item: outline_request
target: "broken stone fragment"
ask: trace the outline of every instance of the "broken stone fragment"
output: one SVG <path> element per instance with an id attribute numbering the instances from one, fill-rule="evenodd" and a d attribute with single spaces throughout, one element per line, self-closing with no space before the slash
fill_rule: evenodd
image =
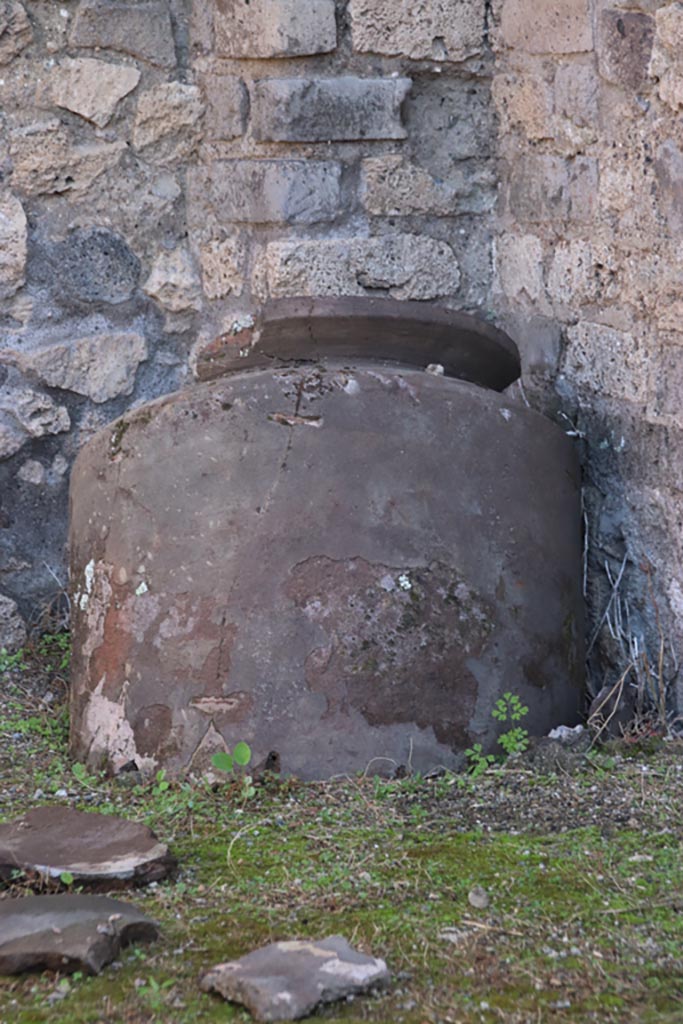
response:
<path id="1" fill-rule="evenodd" d="M 10 654 L 22 648 L 27 636 L 25 623 L 19 612 L 16 602 L 8 596 L 0 594 L 0 649 L 6 649 Z"/>
<path id="2" fill-rule="evenodd" d="M 17 0 L 0 0 L 0 66 L 8 63 L 15 57 L 32 41 L 33 35 L 32 27 L 24 6 Z"/>
<path id="3" fill-rule="evenodd" d="M 117 957 L 121 949 L 132 943 L 154 941 L 159 933 L 156 924 L 131 905 L 107 897 L 70 895 L 36 896 L 4 900 L 0 904 L 0 974 L 16 974 L 35 969 L 46 969 L 69 973 L 79 970 L 95 975 Z"/>
<path id="4" fill-rule="evenodd" d="M 27 253 L 27 221 L 22 204 L 16 197 L 6 194 L 0 198 L 0 300 L 10 297 L 24 284 Z"/>
<path id="5" fill-rule="evenodd" d="M 20 819 L 0 825 L 0 880 L 10 880 L 18 870 L 28 875 L 58 881 L 63 873 L 69 873 L 77 881 L 89 883 L 108 882 L 126 882 L 135 885 L 147 884 L 165 877 L 175 866 L 175 859 L 147 826 L 113 816 L 82 812 L 63 806 L 46 806 L 29 811 Z"/>
<path id="6" fill-rule="evenodd" d="M 141 76 L 138 69 L 131 66 L 114 64 L 91 58 L 66 59 L 52 70 L 50 77 L 50 92 L 52 100 L 56 105 L 71 111 L 100 127 L 106 126 L 114 115 L 118 102 L 136 88 Z"/>
<path id="7" fill-rule="evenodd" d="M 56 434 L 69 430 L 71 424 L 67 410 L 62 406 L 57 405 L 50 397 L 27 387 L 5 385 L 0 387 L 0 459 L 7 458 L 16 453 L 31 438 L 37 438 L 50 434 Z M 2 362 L 9 361 L 3 356 Z"/>
<path id="8" fill-rule="evenodd" d="M 162 252 L 157 256 L 149 276 L 143 287 L 144 292 L 165 308 L 174 313 L 189 310 L 199 310 L 201 306 L 201 282 L 189 250 L 182 246 L 169 252 Z"/>
<path id="9" fill-rule="evenodd" d="M 201 981 L 201 988 L 207 992 L 216 991 L 227 1000 L 242 1003 L 257 1020 L 269 1022 L 299 1019 L 312 1013 L 319 1004 L 333 1002 L 387 984 L 391 977 L 384 961 L 363 954 L 352 948 L 344 937 L 332 936 L 320 941 L 287 941 L 274 943 L 252 952 L 237 960 L 218 965 L 208 972 Z"/>

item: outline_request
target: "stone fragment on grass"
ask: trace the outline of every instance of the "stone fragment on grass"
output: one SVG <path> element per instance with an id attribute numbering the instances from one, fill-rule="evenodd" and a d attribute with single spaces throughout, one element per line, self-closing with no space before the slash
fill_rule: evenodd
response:
<path id="1" fill-rule="evenodd" d="M 16 602 L 8 596 L 0 594 L 0 649 L 4 649 L 13 654 L 22 647 L 26 640 L 26 626 L 19 612 Z"/>
<path id="2" fill-rule="evenodd" d="M 157 925 L 133 906 L 106 897 L 69 895 L 37 896 L 3 900 L 0 904 L 0 974 L 16 974 L 35 969 L 47 969 L 67 973 L 78 971 L 97 974 L 118 955 L 121 949 L 129 944 L 156 940 L 159 934 Z"/>
<path id="3" fill-rule="evenodd" d="M 385 962 L 358 952 L 341 936 L 332 936 L 320 941 L 287 941 L 274 943 L 252 952 L 237 960 L 217 965 L 202 978 L 201 986 L 206 992 L 216 991 L 227 1000 L 242 1003 L 257 1020 L 270 1022 L 299 1019 L 312 1013 L 319 1004 L 333 1002 L 387 984 L 391 978 Z"/>
<path id="4" fill-rule="evenodd" d="M 174 858 L 148 827 L 110 815 L 81 812 L 65 806 L 45 806 L 29 811 L 20 819 L 0 825 L 0 880 L 9 880 L 18 871 L 30 877 L 58 881 L 65 872 L 72 876 L 76 883 L 128 883 L 132 885 L 146 884 L 164 878 L 176 866 Z"/>

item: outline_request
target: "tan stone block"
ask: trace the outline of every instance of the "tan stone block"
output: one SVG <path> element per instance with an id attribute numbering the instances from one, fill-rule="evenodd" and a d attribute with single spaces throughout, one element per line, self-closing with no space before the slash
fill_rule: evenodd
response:
<path id="1" fill-rule="evenodd" d="M 27 222 L 23 207 L 19 200 L 10 194 L 1 194 L 0 199 L 0 299 L 10 298 L 24 284 L 27 252 Z"/>
<path id="2" fill-rule="evenodd" d="M 594 302 L 598 299 L 616 298 L 610 285 L 613 272 L 611 267 L 606 267 L 603 260 L 610 260 L 610 251 L 604 252 L 596 251 L 591 243 L 585 240 L 573 240 L 560 243 L 555 247 L 547 278 L 548 293 L 556 313 L 560 315 L 578 311 L 582 305 Z"/>
<path id="3" fill-rule="evenodd" d="M 219 299 L 231 295 L 238 297 L 242 294 L 244 283 L 243 270 L 246 258 L 246 248 L 239 238 L 230 238 L 221 241 L 213 239 L 200 247 L 200 261 L 204 294 L 210 299 Z"/>
<path id="4" fill-rule="evenodd" d="M 187 158 L 196 146 L 199 138 L 198 125 L 204 113 L 204 104 L 200 88 L 175 81 L 162 84 L 144 92 L 139 96 L 133 132 L 133 144 L 137 150 L 147 150 L 151 147 L 156 147 L 154 154 L 145 153 L 146 160 L 152 158 L 154 162 L 175 160 Z"/>
<path id="5" fill-rule="evenodd" d="M 510 170 L 508 197 L 510 211 L 519 219 L 533 224 L 561 220 L 580 223 L 592 221 L 595 213 L 598 185 L 598 170 L 595 158 L 581 157 L 568 161 L 558 156 L 532 154 L 515 160 Z"/>
<path id="6" fill-rule="evenodd" d="M 12 171 L 11 184 L 14 189 L 26 195 L 48 194 L 80 191 L 86 188 L 100 175 L 117 164 L 127 147 L 125 141 L 72 145 L 69 133 L 56 119 L 32 124 L 12 131 L 10 135 L 10 154 L 12 161 Z"/>
<path id="7" fill-rule="evenodd" d="M 206 100 L 205 132 L 208 138 L 219 140 L 230 140 L 241 136 L 244 132 L 248 107 L 248 95 L 244 83 L 236 76 L 210 73 L 203 76 L 202 83 Z"/>
<path id="8" fill-rule="evenodd" d="M 651 375 L 652 380 L 649 397 L 647 414 L 649 421 L 669 424 L 683 427 L 683 304 L 680 305 L 677 323 L 677 330 L 660 332 L 658 352 L 652 362 Z"/>
<path id="9" fill-rule="evenodd" d="M 677 112 L 683 105 L 683 7 L 679 2 L 657 9 L 655 17 L 655 38 L 648 72 L 651 77 L 658 81 L 658 92 L 660 99 Z"/>
<path id="10" fill-rule="evenodd" d="M 495 75 L 492 84 L 492 96 L 500 117 L 503 130 L 520 130 L 530 139 L 537 140 L 554 137 L 554 102 L 551 88 L 542 77 L 534 75 Z"/>
<path id="11" fill-rule="evenodd" d="M 107 125 L 113 116 L 119 101 L 135 89 L 140 79 L 140 73 L 137 68 L 127 65 L 112 64 L 102 60 L 87 58 L 70 59 L 65 57 L 49 74 L 49 95 L 54 104 L 76 113 L 100 127 Z"/>
<path id="12" fill-rule="evenodd" d="M 155 260 L 150 274 L 143 287 L 144 292 L 154 299 L 167 310 L 174 313 L 201 309 L 201 283 L 192 256 L 187 248 L 180 247 L 171 251 L 160 253 Z"/>
<path id="13" fill-rule="evenodd" d="M 550 309 L 545 290 L 543 264 L 544 253 L 542 240 L 534 235 L 517 235 L 507 234 L 496 239 L 494 248 L 496 285 L 513 306 L 529 309 L 538 314 L 549 313 Z"/>
<path id="14" fill-rule="evenodd" d="M 498 18 L 498 29 L 494 34 L 495 45 L 499 48 L 517 49 L 534 54 L 566 54 L 592 51 L 593 46 L 592 20 L 589 0 L 564 0 L 560 3 L 534 3 L 529 0 L 497 0 Z"/>
<path id="15" fill-rule="evenodd" d="M 6 65 L 15 58 L 33 40 L 33 29 L 23 4 L 15 0 L 1 0 L 0 5 L 0 65 Z"/>
<path id="16" fill-rule="evenodd" d="M 337 36 L 334 0 L 307 0 L 302 5 L 301 0 L 251 0 L 247 5 L 241 0 L 216 0 L 214 22 L 216 51 L 218 55 L 234 58 L 269 58 L 302 56 L 330 52 L 336 48 Z"/>
<path id="17" fill-rule="evenodd" d="M 649 371 L 651 360 L 648 337 L 639 332 L 624 332 L 602 325 L 584 321 L 567 329 L 568 342 L 562 359 L 561 370 L 562 376 L 580 391 L 588 391 L 606 398 L 620 399 L 643 405 L 647 402 L 650 388 Z"/>
<path id="18" fill-rule="evenodd" d="M 556 113 L 579 127 L 593 126 L 597 121 L 598 111 L 599 80 L 592 66 L 573 62 L 561 65 L 557 69 L 554 82 L 555 107 Z"/>
<path id="19" fill-rule="evenodd" d="M 420 4 L 412 0 L 351 0 L 350 9 L 353 47 L 356 51 L 423 59 L 458 62 L 482 53 L 484 46 L 484 12 L 481 0 L 421 0 Z"/>
<path id="20" fill-rule="evenodd" d="M 652 18 L 640 12 L 609 9 L 601 12 L 599 21 L 598 44 L 597 48 L 598 66 L 601 76 L 610 82 L 631 90 L 637 90 L 645 83 L 652 50 L 654 31 L 654 23 Z"/>
<path id="21" fill-rule="evenodd" d="M 428 300 L 455 294 L 460 284 L 460 274 L 456 257 L 449 245 L 426 236 L 399 234 L 372 238 L 340 238 L 324 240 L 273 242 L 268 245 L 262 267 L 256 269 L 263 274 L 269 294 L 273 297 L 300 295 L 362 295 L 378 291 L 398 299 Z"/>
<path id="22" fill-rule="evenodd" d="M 147 348 L 143 336 L 133 332 L 114 333 L 102 332 L 63 343 L 50 345 L 25 352 L 7 351 L 3 353 L 3 358 L 17 367 L 29 377 L 45 385 L 81 394 L 99 404 L 121 395 L 129 395 L 133 390 L 137 368 L 147 357 Z"/>
<path id="23" fill-rule="evenodd" d="M 389 155 L 365 159 L 362 164 L 362 195 L 364 206 L 371 215 L 394 216 L 431 213 L 448 216 L 456 213 L 458 189 L 449 183 L 437 181 L 428 171 L 416 164 L 409 163 L 401 155 Z"/>
<path id="24" fill-rule="evenodd" d="M 118 2 L 114 0 L 83 0 L 76 12 L 69 40 L 71 46 L 93 49 L 109 49 L 133 55 L 160 67 L 171 68 L 176 64 L 175 44 L 168 3 L 158 0 L 134 0 L 130 2 Z"/>

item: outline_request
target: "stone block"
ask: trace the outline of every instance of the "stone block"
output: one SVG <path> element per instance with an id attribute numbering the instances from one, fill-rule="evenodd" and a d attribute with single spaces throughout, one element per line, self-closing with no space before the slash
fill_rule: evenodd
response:
<path id="1" fill-rule="evenodd" d="M 353 46 L 356 51 L 444 62 L 458 62 L 484 52 L 484 6 L 480 0 L 423 0 L 419 4 L 409 0 L 351 0 L 350 7 Z"/>
<path id="2" fill-rule="evenodd" d="M 15 386 L 6 383 L 0 387 L 0 459 L 7 458 L 16 453 L 30 439 L 61 433 L 70 429 L 71 423 L 67 410 L 62 406 L 57 405 L 50 397 L 22 384 Z M 3 362 L 8 362 L 2 350 L 0 358 Z"/>
<path id="3" fill-rule="evenodd" d="M 597 54 L 599 72 L 605 80 L 631 90 L 637 90 L 645 84 L 652 51 L 654 34 L 654 21 L 650 16 L 638 12 L 609 9 L 601 12 L 599 24 Z"/>
<path id="4" fill-rule="evenodd" d="M 580 127 L 587 127 L 595 124 L 598 116 L 598 105 L 599 83 L 598 78 L 592 66 L 572 62 L 558 66 L 554 82 L 554 105 L 556 113 Z"/>
<path id="5" fill-rule="evenodd" d="M 33 32 L 31 24 L 23 4 L 15 0 L 1 0 L 0 5 L 0 65 L 5 65 L 12 61 L 33 40 Z"/>
<path id="6" fill-rule="evenodd" d="M 536 235 L 504 235 L 495 240 L 495 270 L 497 283 L 505 296 L 515 307 L 528 307 L 536 313 L 542 314 L 551 312 L 545 290 L 543 266 L 543 243 Z"/>
<path id="7" fill-rule="evenodd" d="M 27 252 L 27 222 L 23 207 L 17 198 L 9 194 L 0 196 L 0 299 L 11 297 L 24 284 Z"/>
<path id="8" fill-rule="evenodd" d="M 651 59 L 648 71 L 649 75 L 657 81 L 659 98 L 677 112 L 683 105 L 683 7 L 679 2 L 658 9 L 655 16 L 656 31 Z"/>
<path id="9" fill-rule="evenodd" d="M 643 339 L 634 332 L 623 332 L 596 323 L 582 322 L 569 328 L 567 332 L 567 345 L 563 356 L 561 368 L 562 375 L 578 390 L 591 392 L 602 396 L 642 404 L 647 401 L 649 390 L 649 369 L 651 358 Z"/>
<path id="10" fill-rule="evenodd" d="M 205 110 L 200 87 L 175 81 L 161 84 L 143 93 L 139 96 L 133 132 L 133 145 L 140 151 L 156 146 L 155 159 L 174 160 L 188 157 L 198 142 L 198 124 Z"/>
<path id="11" fill-rule="evenodd" d="M 128 147 L 125 141 L 87 143 L 73 146 L 68 132 L 56 119 L 27 125 L 11 132 L 9 145 L 12 164 L 11 187 L 24 194 L 31 195 L 77 192 L 86 188 L 100 175 L 117 164 Z"/>
<path id="12" fill-rule="evenodd" d="M 216 0 L 214 22 L 216 51 L 219 56 L 235 58 L 266 58 L 302 56 L 331 52 L 337 47 L 335 0 L 308 0 L 303 4 L 298 0 L 251 0 L 247 5 L 241 0 Z"/>
<path id="13" fill-rule="evenodd" d="M 0 649 L 4 649 L 12 654 L 24 646 L 27 636 L 27 632 L 25 624 L 15 601 L 7 596 L 0 593 Z"/>
<path id="14" fill-rule="evenodd" d="M 102 332 L 63 343 L 45 346 L 29 351 L 18 352 L 9 350 L 3 351 L 3 359 L 13 364 L 28 377 L 44 385 L 81 394 L 99 404 L 121 395 L 132 394 L 137 368 L 147 357 L 147 348 L 143 336 L 133 332 L 112 333 Z"/>
<path id="15" fill-rule="evenodd" d="M 554 249 L 552 261 L 548 274 L 548 291 L 554 305 L 571 309 L 576 309 L 584 302 L 594 301 L 597 293 L 597 281 L 594 269 L 593 252 L 589 242 L 582 240 L 573 240 L 559 243 Z"/>
<path id="16" fill-rule="evenodd" d="M 680 427 L 683 426 L 683 408 L 681 404 L 681 394 L 683 394 L 683 333 L 660 333 L 659 339 L 660 349 L 652 368 L 653 383 L 648 408 L 648 419 L 654 422 L 666 422 Z"/>
<path id="17" fill-rule="evenodd" d="M 428 300 L 456 294 L 460 283 L 460 273 L 456 256 L 448 244 L 429 237 L 410 234 L 397 234 L 381 237 L 275 242 L 268 245 L 262 270 L 267 290 L 271 297 L 304 296 L 385 294 L 398 299 Z"/>
<path id="18" fill-rule="evenodd" d="M 144 291 L 170 312 L 175 313 L 201 309 L 201 283 L 191 255 L 187 248 L 180 247 L 171 251 L 160 253 L 155 260 L 150 274 L 143 286 Z"/>
<path id="19" fill-rule="evenodd" d="M 159 67 L 170 68 L 176 65 L 175 45 L 168 4 L 159 0 L 136 2 L 118 2 L 110 0 L 84 0 L 76 13 L 69 39 L 71 47 L 108 49 L 129 54 Z"/>
<path id="20" fill-rule="evenodd" d="M 310 224 L 335 220 L 341 208 L 341 165 L 332 161 L 273 160 L 228 160 L 215 162 L 205 167 L 191 168 L 188 174 L 188 201 L 191 209 L 189 217 L 199 223 L 204 220 L 207 208 L 212 211 L 220 224 L 241 223 Z"/>
<path id="21" fill-rule="evenodd" d="M 384 79 L 345 76 L 325 79 L 264 79 L 255 83 L 251 91 L 253 132 L 258 141 L 337 141 L 363 139 L 402 139 L 407 136 L 401 118 L 401 107 L 411 87 L 411 80 L 406 78 Z"/>
<path id="22" fill-rule="evenodd" d="M 588 52 L 593 49 L 593 36 L 591 12 L 589 0 L 564 0 L 560 3 L 532 3 L 528 0 L 499 0 L 500 15 L 499 28 L 495 35 L 495 42 L 498 49 L 503 47 L 535 54 L 562 54 Z"/>
<path id="23" fill-rule="evenodd" d="M 589 157 L 579 157 L 568 162 L 568 220 L 573 223 L 592 223 L 596 214 L 599 183 L 598 166 L 597 160 Z"/>
<path id="24" fill-rule="evenodd" d="M 105 228 L 75 229 L 65 240 L 54 245 L 46 257 L 46 266 L 42 270 L 43 277 L 48 275 L 59 282 L 59 290 L 65 297 L 89 303 L 102 302 L 113 304 L 124 302 L 132 297 L 137 287 L 140 274 L 140 262 L 121 236 Z"/>
<path id="25" fill-rule="evenodd" d="M 492 97 L 499 113 L 504 130 L 520 129 L 528 139 L 537 140 L 554 137 L 554 125 L 553 121 L 554 105 L 552 89 L 544 79 L 536 75 L 495 75 L 492 84 Z"/>
<path id="26" fill-rule="evenodd" d="M 533 223 L 567 219 L 569 208 L 567 162 L 560 157 L 549 155 L 527 155 L 515 161 L 510 170 L 509 201 L 510 210 L 518 220 Z"/>
<path id="27" fill-rule="evenodd" d="M 239 137 L 244 133 L 248 108 L 248 94 L 244 84 L 237 76 L 214 74 L 206 74 L 202 80 L 206 104 L 205 131 L 208 138 L 227 141 Z"/>
<path id="28" fill-rule="evenodd" d="M 230 238 L 221 241 L 213 239 L 200 247 L 200 261 L 204 294 L 210 299 L 219 299 L 231 295 L 238 297 L 242 294 L 244 283 L 243 273 L 246 256 L 246 248 L 239 238 Z"/>
<path id="29" fill-rule="evenodd" d="M 140 79 L 140 71 L 135 67 L 110 63 L 102 60 L 86 58 L 64 58 L 49 74 L 49 96 L 55 105 L 71 111 L 101 127 L 105 127 L 114 116 L 118 102 L 135 89 Z"/>
<path id="30" fill-rule="evenodd" d="M 389 155 L 365 159 L 362 164 L 362 196 L 365 209 L 374 216 L 397 216 L 432 213 L 436 215 L 451 216 L 457 212 L 458 189 L 451 184 L 437 180 L 424 168 L 409 162 L 399 155 Z"/>

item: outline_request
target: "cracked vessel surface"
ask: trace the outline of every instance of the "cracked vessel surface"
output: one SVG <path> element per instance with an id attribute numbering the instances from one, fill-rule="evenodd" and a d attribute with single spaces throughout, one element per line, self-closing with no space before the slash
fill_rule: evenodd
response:
<path id="1" fill-rule="evenodd" d="M 578 468 L 570 441 L 548 421 L 491 391 L 415 369 L 357 362 L 318 363 L 238 372 L 139 409 L 92 440 L 79 455 L 72 478 L 72 579 L 87 599 L 75 602 L 72 748 L 78 756 L 117 767 L 132 758 L 144 769 L 206 771 L 213 753 L 245 739 L 258 761 L 277 749 L 284 770 L 308 778 L 363 769 L 376 756 L 424 770 L 437 764 L 456 764 L 464 747 L 475 741 L 494 747 L 497 727 L 489 712 L 501 692 L 511 690 L 530 706 L 529 728 L 539 730 L 574 720 L 579 708 L 581 611 Z"/>

